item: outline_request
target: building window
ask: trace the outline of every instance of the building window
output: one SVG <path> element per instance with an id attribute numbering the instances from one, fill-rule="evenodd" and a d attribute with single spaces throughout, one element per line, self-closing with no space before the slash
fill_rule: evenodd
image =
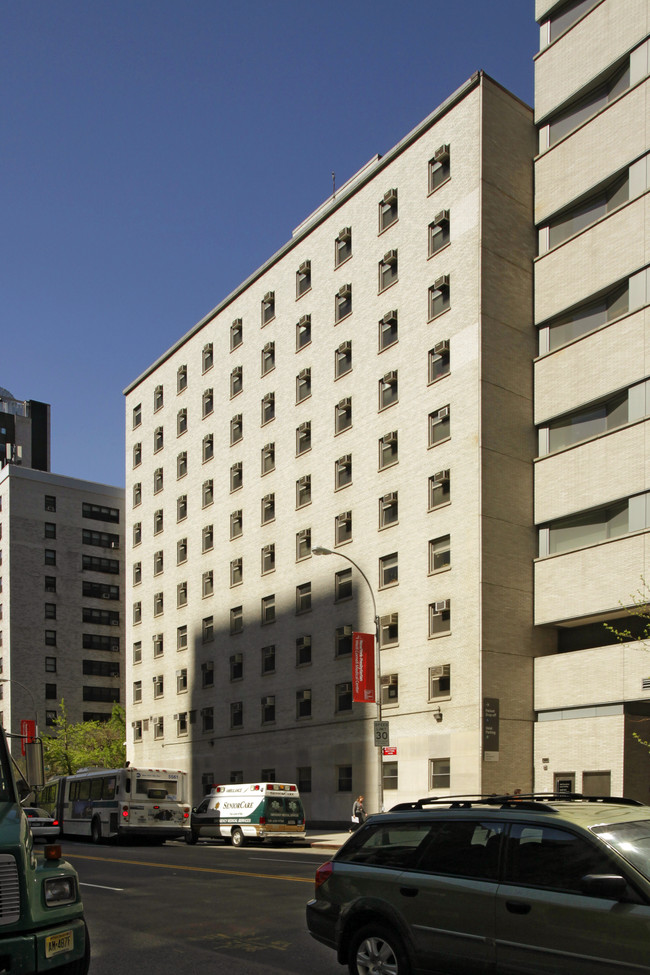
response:
<path id="1" fill-rule="evenodd" d="M 429 233 L 428 238 L 429 256 L 432 256 L 446 246 L 450 240 L 450 223 L 449 210 L 441 210 L 434 218 L 428 229 Z"/>
<path id="2" fill-rule="evenodd" d="M 630 59 L 626 58 L 624 65 L 608 77 L 595 85 L 586 95 L 582 94 L 567 107 L 558 112 L 551 121 L 540 129 L 540 151 L 553 145 L 574 129 L 589 119 L 630 87 L 631 80 Z"/>
<path id="3" fill-rule="evenodd" d="M 230 704 L 230 728 L 238 728 L 243 726 L 243 702 L 239 701 L 240 702 L 234 702 Z"/>
<path id="4" fill-rule="evenodd" d="M 263 398 L 261 402 L 261 424 L 262 426 L 269 422 L 275 418 L 275 396 L 274 392 L 268 392 Z"/>
<path id="5" fill-rule="evenodd" d="M 451 631 L 451 617 L 450 600 L 448 599 L 429 604 L 429 637 L 434 637 L 444 635 L 448 635 Z"/>
<path id="6" fill-rule="evenodd" d="M 398 788 L 398 763 L 395 761 L 391 762 L 382 762 L 382 769 L 383 787 L 384 791 L 397 790 Z"/>
<path id="7" fill-rule="evenodd" d="M 45 630 L 44 637 L 44 642 L 46 646 L 57 646 L 57 635 L 56 631 L 49 630 Z"/>
<path id="8" fill-rule="evenodd" d="M 299 403 L 311 396 L 311 368 L 305 368 L 300 372 L 296 378 L 296 402 Z"/>
<path id="9" fill-rule="evenodd" d="M 352 367 L 352 345 L 351 341 L 346 341 L 339 346 L 335 353 L 335 370 L 334 368 L 335 380 L 351 371 Z"/>
<path id="10" fill-rule="evenodd" d="M 274 470 L 275 470 L 275 443 L 269 443 L 262 448 L 261 455 L 261 472 L 262 476 Z"/>
<path id="11" fill-rule="evenodd" d="M 187 386 L 187 365 L 181 365 L 177 371 L 177 393 L 181 393 Z"/>
<path id="12" fill-rule="evenodd" d="M 352 652 L 352 639 L 353 629 L 352 625 L 345 625 L 335 628 L 335 658 L 346 657 L 351 656 Z"/>
<path id="13" fill-rule="evenodd" d="M 164 434 L 163 427 L 158 427 L 154 432 L 154 437 L 153 452 L 156 453 L 163 449 L 164 443 Z"/>
<path id="14" fill-rule="evenodd" d="M 440 506 L 450 502 L 450 470 L 446 469 L 438 472 L 429 478 L 428 485 L 428 510 L 432 510 Z"/>
<path id="15" fill-rule="evenodd" d="M 398 253 L 396 248 L 387 252 L 379 263 L 378 268 L 378 292 L 381 293 L 392 285 L 398 281 Z"/>
<path id="16" fill-rule="evenodd" d="M 558 554 L 611 539 L 620 537 L 631 531 L 648 527 L 646 512 L 647 495 L 639 495 L 601 508 L 572 515 L 566 518 L 559 519 L 540 530 L 540 556 Z"/>
<path id="17" fill-rule="evenodd" d="M 311 448 L 311 421 L 306 421 L 299 426 L 296 431 L 296 455 L 298 456 L 310 450 Z"/>
<path id="18" fill-rule="evenodd" d="M 382 232 L 398 220 L 398 192 L 396 187 L 387 191 L 379 204 L 379 232 Z"/>
<path id="19" fill-rule="evenodd" d="M 261 304 L 261 325 L 264 326 L 275 318 L 275 293 L 272 290 L 263 297 Z"/>
<path id="20" fill-rule="evenodd" d="M 398 583 L 398 553 L 392 553 L 379 559 L 379 589 L 395 585 Z"/>
<path id="21" fill-rule="evenodd" d="M 134 468 L 140 465 L 142 461 L 142 448 L 141 443 L 136 443 L 133 448 L 133 466 Z"/>
<path id="22" fill-rule="evenodd" d="M 296 534 L 296 562 L 311 556 L 311 529 L 307 528 L 302 530 Z"/>
<path id="23" fill-rule="evenodd" d="M 201 663 L 201 685 L 203 689 L 215 686 L 214 685 L 214 666 L 212 661 Z"/>
<path id="24" fill-rule="evenodd" d="M 164 652 L 164 639 L 163 634 L 155 634 L 152 639 L 153 647 L 153 654 L 154 658 L 158 658 L 163 656 Z"/>
<path id="25" fill-rule="evenodd" d="M 214 627 L 213 616 L 209 616 L 202 619 L 202 643 L 205 644 L 212 642 L 214 638 Z M 231 625 L 232 623 L 232 610 L 231 612 Z"/>
<path id="26" fill-rule="evenodd" d="M 351 454 L 341 456 L 335 464 L 335 490 L 346 487 L 352 483 L 352 461 Z"/>
<path id="27" fill-rule="evenodd" d="M 52 593 L 56 593 L 56 577 L 46 576 L 44 578 L 44 588 L 45 592 Z"/>
<path id="28" fill-rule="evenodd" d="M 311 650 L 312 646 L 311 639 L 311 635 L 304 635 L 296 639 L 296 666 L 303 666 L 311 664 L 312 660 Z"/>
<path id="29" fill-rule="evenodd" d="M 164 608 L 163 592 L 158 592 L 154 594 L 154 604 L 153 615 L 158 616 L 162 615 Z"/>
<path id="30" fill-rule="evenodd" d="M 155 412 L 161 409 L 163 405 L 164 400 L 163 395 L 163 385 L 157 385 L 154 391 L 154 403 L 153 407 Z"/>
<path id="31" fill-rule="evenodd" d="M 429 690 L 429 700 L 433 701 L 450 698 L 451 697 L 450 674 L 450 664 L 436 666 L 430 667 L 428 672 Z"/>
<path id="32" fill-rule="evenodd" d="M 267 675 L 275 672 L 276 666 L 276 653 L 274 644 L 261 648 L 261 671 L 262 675 Z"/>
<path id="33" fill-rule="evenodd" d="M 44 537 L 50 539 L 56 539 L 56 524 L 47 522 L 44 525 Z"/>
<path id="34" fill-rule="evenodd" d="M 184 520 L 187 516 L 188 511 L 187 504 L 187 495 L 182 495 L 177 498 L 177 522 Z"/>
<path id="35" fill-rule="evenodd" d="M 142 566 L 140 561 L 133 563 L 133 585 L 137 585 L 141 584 L 142 580 Z"/>
<path id="36" fill-rule="evenodd" d="M 434 285 L 429 288 L 429 305 L 428 316 L 429 322 L 450 308 L 450 290 L 449 275 L 442 275 L 436 279 Z"/>
<path id="37" fill-rule="evenodd" d="M 450 361 L 449 340 L 444 340 L 437 343 L 428 353 L 428 382 L 432 383 L 450 374 Z"/>
<path id="38" fill-rule="evenodd" d="M 274 342 L 269 342 L 264 345 L 261 358 L 261 375 L 264 376 L 275 368 L 275 347 Z"/>
<path id="39" fill-rule="evenodd" d="M 157 675 L 153 677 L 153 697 L 156 699 L 160 698 L 164 696 L 164 675 Z"/>
<path id="40" fill-rule="evenodd" d="M 382 675 L 381 680 L 381 700 L 382 706 L 398 706 L 398 674 L 392 674 L 390 675 Z"/>
<path id="41" fill-rule="evenodd" d="M 439 443 L 450 438 L 450 407 L 447 405 L 429 414 L 429 431 L 428 429 L 429 448 Z"/>
<path id="42" fill-rule="evenodd" d="M 243 516 L 242 509 L 239 509 L 232 512 L 230 516 L 230 536 L 231 540 L 242 535 L 243 531 Z"/>
<path id="43" fill-rule="evenodd" d="M 177 627 L 177 651 L 183 651 L 187 649 L 188 645 L 188 629 L 186 624 Z"/>
<path id="44" fill-rule="evenodd" d="M 267 724 L 275 722 L 275 696 L 266 696 L 261 699 L 261 720 L 262 724 Z"/>
<path id="45" fill-rule="evenodd" d="M 44 510 L 51 512 L 56 512 L 56 497 L 54 496 L 44 495 Z M 1 505 L 0 508 L 1 511 Z"/>
<path id="46" fill-rule="evenodd" d="M 242 462 L 238 462 L 230 467 L 230 489 L 231 493 L 241 488 L 243 484 L 243 469 Z"/>
<path id="47" fill-rule="evenodd" d="M 431 193 L 450 178 L 450 146 L 447 144 L 439 147 L 435 152 L 433 157 L 429 162 L 428 168 L 429 186 L 429 192 Z"/>
<path id="48" fill-rule="evenodd" d="M 299 299 L 301 297 L 311 289 L 311 262 L 306 259 L 300 266 L 296 274 L 296 298 Z"/>
<path id="49" fill-rule="evenodd" d="M 304 689 L 296 691 L 296 718 L 298 719 L 311 717 L 311 689 Z"/>
<path id="50" fill-rule="evenodd" d="M 429 559 L 429 574 L 450 568 L 450 535 L 443 535 L 429 541 L 428 547 Z"/>
<path id="51" fill-rule="evenodd" d="M 352 582 L 352 569 L 348 568 L 335 573 L 335 601 L 338 602 L 351 598 L 353 593 Z"/>
<path id="52" fill-rule="evenodd" d="M 591 331 L 601 327 L 633 309 L 630 301 L 629 284 L 635 278 L 630 278 L 623 284 L 618 285 L 599 298 L 578 305 L 568 312 L 563 313 L 540 330 L 540 354 L 552 351 L 574 340 Z M 644 294 L 646 288 L 642 288 Z"/>
<path id="53" fill-rule="evenodd" d="M 440 789 L 450 789 L 450 758 L 437 758 L 429 760 L 429 790 L 434 792 Z"/>
<path id="54" fill-rule="evenodd" d="M 202 531 L 202 552 L 204 553 L 213 550 L 214 538 L 213 525 L 206 525 Z"/>
<path id="55" fill-rule="evenodd" d="M 232 371 L 230 375 L 230 397 L 233 398 L 242 392 L 243 388 L 243 366 L 237 366 Z"/>
<path id="56" fill-rule="evenodd" d="M 231 587 L 239 585 L 243 583 L 243 561 L 242 557 L 238 557 L 230 562 L 230 585 Z"/>
<path id="57" fill-rule="evenodd" d="M 231 656 L 229 661 L 230 677 L 230 681 L 235 681 L 243 679 L 243 655 L 239 653 Z"/>
<path id="58" fill-rule="evenodd" d="M 213 343 L 207 343 L 204 347 L 202 353 L 202 372 L 204 373 L 208 371 L 212 368 L 214 363 L 213 352 Z"/>
<path id="59" fill-rule="evenodd" d="M 335 239 L 335 257 L 334 262 L 336 268 L 346 261 L 352 256 L 352 232 L 350 227 L 345 227 L 339 233 Z"/>
<path id="60" fill-rule="evenodd" d="M 345 511 L 335 517 L 335 541 L 336 545 L 343 544 L 352 540 L 352 511 Z"/>
<path id="61" fill-rule="evenodd" d="M 187 667 L 176 671 L 176 686 L 177 694 L 184 693 L 188 691 Z"/>
<path id="62" fill-rule="evenodd" d="M 241 318 L 239 318 L 234 320 L 230 328 L 230 350 L 233 351 L 243 344 L 243 323 Z"/>
<path id="63" fill-rule="evenodd" d="M 275 544 L 271 543 L 263 547 L 261 551 L 261 572 L 263 575 L 271 572 L 275 570 Z"/>
<path id="64" fill-rule="evenodd" d="M 209 479 L 203 483 L 202 490 L 202 507 L 210 506 L 214 502 L 213 480 Z"/>
<path id="65" fill-rule="evenodd" d="M 399 639 L 399 620 L 398 613 L 392 613 L 380 618 L 379 639 L 380 648 L 383 649 L 398 645 Z"/>
<path id="66" fill-rule="evenodd" d="M 141 425 L 142 419 L 142 409 L 141 404 L 137 404 L 137 405 L 133 407 L 132 418 L 132 425 L 133 429 L 134 429 Z"/>
<path id="67" fill-rule="evenodd" d="M 57 710 L 46 710 L 46 727 L 54 727 L 56 722 L 57 714 Z"/>
<path id="68" fill-rule="evenodd" d="M 392 492 L 385 495 L 379 499 L 379 527 L 380 529 L 392 526 L 398 522 L 398 492 Z"/>
<path id="69" fill-rule="evenodd" d="M 343 682 L 345 683 L 340 683 L 335 686 L 335 713 L 348 712 L 352 710 L 352 686 L 351 682 Z"/>
<path id="70" fill-rule="evenodd" d="M 306 346 L 311 343 L 311 315 L 304 315 L 299 320 L 296 326 L 296 350 L 297 352 Z"/>
<path id="71" fill-rule="evenodd" d="M 214 455 L 214 438 L 213 434 L 208 434 L 203 438 L 202 445 L 202 455 L 204 463 L 210 461 Z"/>
<path id="72" fill-rule="evenodd" d="M 379 450 L 379 458 L 378 465 L 380 470 L 390 467 L 398 462 L 398 431 L 391 431 L 383 436 L 378 442 Z"/>
<path id="73" fill-rule="evenodd" d="M 310 611 L 312 606 L 311 599 L 311 581 L 303 584 L 296 586 L 296 616 Z"/>
<path id="74" fill-rule="evenodd" d="M 352 313 L 352 285 L 349 283 L 342 286 L 337 293 L 335 297 L 335 323 L 339 322 Z"/>
<path id="75" fill-rule="evenodd" d="M 306 475 L 296 481 L 296 507 L 297 509 L 311 503 L 311 475 Z"/>
<path id="76" fill-rule="evenodd" d="M 379 381 L 379 409 L 380 411 L 394 405 L 398 400 L 398 374 L 396 369 L 384 375 Z"/>
<path id="77" fill-rule="evenodd" d="M 312 775 L 310 766 L 296 767 L 296 780 L 298 787 L 298 789 L 301 794 L 312 792 Z"/>
<path id="78" fill-rule="evenodd" d="M 339 402 L 335 408 L 335 434 L 340 434 L 352 426 L 352 412 L 351 397 L 346 397 Z"/>
<path id="79" fill-rule="evenodd" d="M 261 507 L 261 525 L 271 522 L 275 519 L 275 494 L 271 493 L 262 498 Z"/>
<path id="80" fill-rule="evenodd" d="M 155 535 L 160 534 L 163 530 L 164 524 L 163 513 L 163 509 L 158 509 L 154 511 L 153 524 L 153 534 Z"/>
<path id="81" fill-rule="evenodd" d="M 163 469 L 159 468 L 154 471 L 153 482 L 153 493 L 156 494 L 163 490 Z"/>
<path id="82" fill-rule="evenodd" d="M 153 733 L 155 739 L 164 739 L 164 717 L 158 716 L 154 718 Z"/>
<path id="83" fill-rule="evenodd" d="M 177 736 L 183 736 L 188 734 L 188 716 L 187 712 L 183 712 L 173 715 L 177 722 Z"/>
<path id="84" fill-rule="evenodd" d="M 164 564 L 164 559 L 163 550 L 159 550 L 154 553 L 153 562 L 153 575 L 155 576 L 160 574 L 163 572 Z"/>
<path id="85" fill-rule="evenodd" d="M 261 624 L 264 625 L 275 622 L 276 617 L 275 608 L 275 594 L 271 594 L 261 598 Z"/>
<path id="86" fill-rule="evenodd" d="M 187 465 L 187 452 L 183 451 L 177 455 L 177 480 L 187 475 L 188 468 Z"/>
<path id="87" fill-rule="evenodd" d="M 133 526 L 133 545 L 136 546 L 140 544 L 142 536 L 141 527 L 141 522 L 136 522 Z"/>
<path id="88" fill-rule="evenodd" d="M 177 436 L 181 436 L 187 432 L 187 409 L 181 409 L 177 415 Z"/>
<path id="89" fill-rule="evenodd" d="M 214 727 L 214 723 L 213 708 L 211 707 L 201 709 L 202 731 L 204 733 L 213 731 Z M 214 776 L 209 776 L 209 781 L 212 782 Z"/>
<path id="90" fill-rule="evenodd" d="M 555 247 L 629 200 L 630 191 L 628 170 L 623 177 L 620 177 L 586 200 L 565 210 L 561 214 L 539 229 L 539 251 L 542 255 L 549 249 Z"/>
<path id="91" fill-rule="evenodd" d="M 138 664 L 142 662 L 142 646 L 141 641 L 133 642 L 132 651 L 132 656 L 133 664 Z"/>
<path id="92" fill-rule="evenodd" d="M 243 628 L 243 609 L 241 605 L 230 609 L 230 633 L 234 634 L 242 632 Z"/>
<path id="93" fill-rule="evenodd" d="M 378 333 L 379 337 L 378 342 L 379 352 L 381 352 L 398 342 L 398 310 L 392 310 L 385 315 L 378 323 Z"/>
<path id="94" fill-rule="evenodd" d="M 202 597 L 205 598 L 213 595 L 214 591 L 214 583 L 213 570 L 208 570 L 202 574 Z"/>
<path id="95" fill-rule="evenodd" d="M 230 442 L 231 446 L 241 441 L 243 437 L 243 421 L 242 414 L 237 414 L 230 420 Z"/>

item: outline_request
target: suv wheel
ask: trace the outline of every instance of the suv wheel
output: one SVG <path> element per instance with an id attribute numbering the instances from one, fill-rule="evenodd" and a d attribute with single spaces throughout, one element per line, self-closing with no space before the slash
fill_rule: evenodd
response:
<path id="1" fill-rule="evenodd" d="M 410 975 L 410 965 L 402 942 L 398 935 L 389 927 L 376 923 L 371 923 L 358 930 L 351 939 L 348 961 L 350 975 Z"/>

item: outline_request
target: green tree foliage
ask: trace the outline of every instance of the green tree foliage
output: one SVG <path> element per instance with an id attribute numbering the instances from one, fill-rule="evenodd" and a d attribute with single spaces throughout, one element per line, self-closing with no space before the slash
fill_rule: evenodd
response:
<path id="1" fill-rule="evenodd" d="M 624 607 L 629 618 L 629 624 L 622 629 L 608 624 L 604 624 L 605 628 L 613 634 L 621 642 L 637 641 L 643 643 L 645 649 L 650 649 L 650 586 L 645 578 L 641 575 L 641 585 L 630 597 L 633 605 Z M 643 738 L 636 732 L 632 732 L 633 738 L 650 751 L 650 741 Z"/>
<path id="2" fill-rule="evenodd" d="M 88 721 L 71 724 L 68 718 L 63 698 L 60 703 L 57 717 L 53 723 L 54 734 L 43 737 L 44 758 L 47 777 L 65 774 L 72 774 L 80 768 L 94 766 L 109 768 L 119 768 L 124 766 L 126 761 L 125 744 L 126 733 L 124 708 L 118 704 L 114 704 L 109 721 Z"/>

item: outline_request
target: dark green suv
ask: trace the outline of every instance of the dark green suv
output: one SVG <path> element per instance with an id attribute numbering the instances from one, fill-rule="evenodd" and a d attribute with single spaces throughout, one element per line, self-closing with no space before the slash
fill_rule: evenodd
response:
<path id="1" fill-rule="evenodd" d="M 314 938 L 336 950 L 339 963 L 347 964 L 352 975 L 407 975 L 412 972 L 452 975 L 627 975 L 650 974 L 650 807 L 631 800 L 545 794 L 517 797 L 427 798 L 370 818 L 316 874 L 315 896 L 307 905 L 307 924 Z"/>

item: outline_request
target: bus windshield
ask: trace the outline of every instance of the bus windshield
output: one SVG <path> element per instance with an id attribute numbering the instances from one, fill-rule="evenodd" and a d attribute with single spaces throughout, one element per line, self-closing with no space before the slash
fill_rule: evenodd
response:
<path id="1" fill-rule="evenodd" d="M 142 777 L 136 779 L 136 795 L 151 799 L 180 801 L 178 794 L 179 788 L 179 781 L 168 779 L 150 779 Z"/>

